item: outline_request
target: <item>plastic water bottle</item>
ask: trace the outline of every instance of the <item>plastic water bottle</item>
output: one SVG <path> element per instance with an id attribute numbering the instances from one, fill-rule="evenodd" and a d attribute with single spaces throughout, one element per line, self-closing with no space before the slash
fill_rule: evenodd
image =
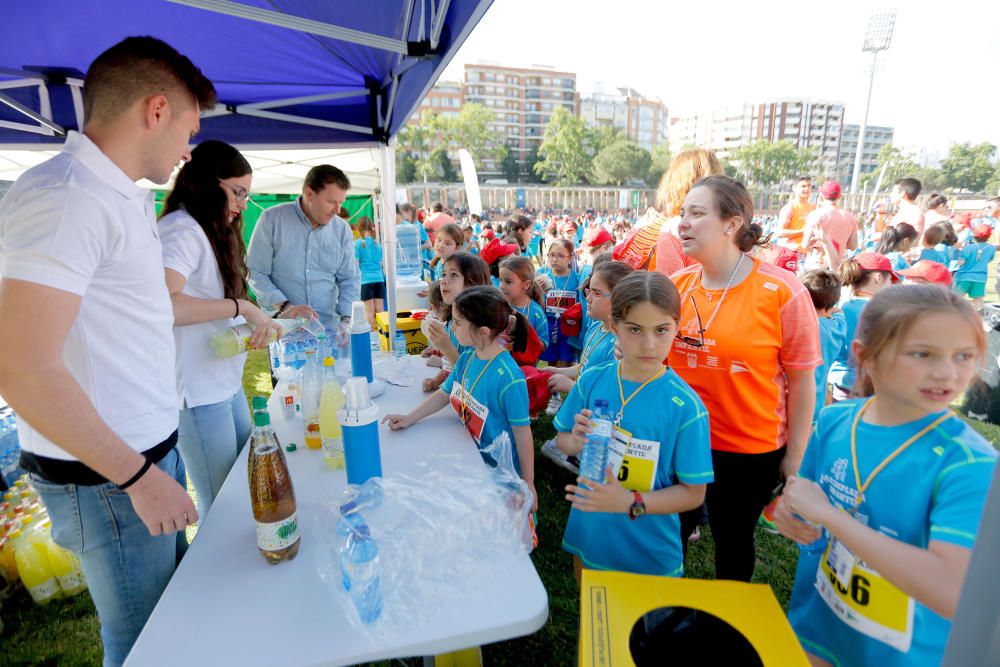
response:
<path id="1" fill-rule="evenodd" d="M 406 223 L 397 226 L 397 264 L 396 269 L 398 277 L 407 277 L 419 279 L 421 274 L 420 239 L 420 232 L 415 224 Z"/>
<path id="2" fill-rule="evenodd" d="M 378 549 L 367 525 L 360 521 L 357 525 L 353 525 L 351 533 L 348 537 L 345 557 L 342 561 L 349 583 L 349 593 L 362 622 L 367 625 L 378 619 L 382 611 L 381 568 Z"/>
<path id="3" fill-rule="evenodd" d="M 406 335 L 404 331 L 397 330 L 396 332 L 394 344 L 394 355 L 397 361 L 397 362 L 401 359 L 406 357 L 408 353 L 407 350 Z"/>
<path id="4" fill-rule="evenodd" d="M 580 456 L 580 473 L 584 478 L 599 483 L 604 483 L 606 479 L 605 471 L 607 466 L 609 445 L 612 434 L 612 421 L 607 400 L 597 398 L 591 418 L 591 432 L 588 436 Z"/>
<path id="5" fill-rule="evenodd" d="M 303 372 L 303 378 L 301 404 L 301 411 L 305 429 L 304 437 L 307 448 L 319 450 L 322 446 L 319 415 L 322 388 L 322 371 L 314 350 L 307 350 L 306 354 L 307 358 Z"/>

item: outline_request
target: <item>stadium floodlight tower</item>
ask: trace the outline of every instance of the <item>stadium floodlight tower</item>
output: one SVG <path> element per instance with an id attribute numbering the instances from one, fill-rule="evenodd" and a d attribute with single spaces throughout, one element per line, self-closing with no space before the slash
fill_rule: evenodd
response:
<path id="1" fill-rule="evenodd" d="M 870 106 L 879 52 L 888 49 L 891 42 L 896 16 L 895 11 L 873 12 L 869 19 L 865 36 L 863 52 L 872 52 L 870 79 L 863 123 L 860 127 L 851 183 L 851 193 L 856 194 L 858 187 L 864 141 Z"/>

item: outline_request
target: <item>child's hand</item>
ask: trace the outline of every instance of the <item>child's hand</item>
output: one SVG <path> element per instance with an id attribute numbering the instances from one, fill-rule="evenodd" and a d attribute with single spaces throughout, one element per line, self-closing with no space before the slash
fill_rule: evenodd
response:
<path id="1" fill-rule="evenodd" d="M 426 298 L 428 295 L 428 290 L 424 289 L 426 290 L 419 290 L 416 294 L 418 298 Z"/>
<path id="2" fill-rule="evenodd" d="M 408 415 L 388 414 L 382 421 L 383 424 L 387 424 L 392 431 L 406 429 L 413 424 L 412 418 Z"/>
<path id="3" fill-rule="evenodd" d="M 812 481 L 796 475 L 789 478 L 786 482 L 782 497 L 783 503 L 791 513 L 798 515 L 807 521 L 819 525 L 824 525 L 829 513 L 834 510 L 821 486 Z"/>
<path id="4" fill-rule="evenodd" d="M 538 495 L 534 484 L 529 482 L 528 486 L 533 498 L 533 504 L 531 510 L 533 512 L 537 512 L 538 508 Z"/>
<path id="5" fill-rule="evenodd" d="M 426 365 L 429 367 L 442 368 L 443 365 L 441 356 L 432 355 L 427 358 Z"/>
<path id="6" fill-rule="evenodd" d="M 606 469 L 606 482 L 602 484 L 595 483 L 581 476 L 577 478 L 578 485 L 567 485 L 565 488 L 567 492 L 566 500 L 570 501 L 575 509 L 588 512 L 628 513 L 634 501 L 633 493 L 623 487 L 616 477 L 610 465 Z M 591 489 L 583 488 L 582 483 L 593 488 Z"/>
<path id="7" fill-rule="evenodd" d="M 810 525 L 795 517 L 788 508 L 785 500 L 782 496 L 777 503 L 774 515 L 774 523 L 780 534 L 802 545 L 810 544 L 819 538 L 822 533 L 821 529 Z"/>
<path id="8" fill-rule="evenodd" d="M 590 417 L 593 415 L 592 410 L 584 409 L 574 417 L 574 426 L 571 432 L 574 447 L 581 451 L 586 440 L 592 429 Z"/>
<path id="9" fill-rule="evenodd" d="M 445 341 L 450 341 L 448 334 L 443 325 L 440 321 L 435 320 L 429 322 L 427 326 L 429 337 L 433 346 L 439 349 L 442 347 Z"/>
<path id="10" fill-rule="evenodd" d="M 555 392 L 567 393 L 572 390 L 574 383 L 571 379 L 563 375 L 553 373 L 548 380 L 548 387 L 550 392 L 557 393 Z"/>

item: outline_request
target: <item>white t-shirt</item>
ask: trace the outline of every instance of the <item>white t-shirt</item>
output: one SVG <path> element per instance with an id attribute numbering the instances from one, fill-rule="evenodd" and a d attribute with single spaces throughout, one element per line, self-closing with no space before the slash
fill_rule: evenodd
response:
<path id="1" fill-rule="evenodd" d="M 217 358 L 210 346 L 210 338 L 217 330 L 243 323 L 244 319 L 241 317 L 174 327 L 176 350 L 177 389 L 182 406 L 190 408 L 217 403 L 231 399 L 241 385 L 246 353 L 228 358 Z M 223 282 L 214 252 L 204 231 L 194 218 L 184 210 L 177 210 L 163 217 L 159 223 L 159 232 L 163 248 L 163 268 L 174 270 L 187 279 L 182 294 L 201 299 L 225 299 Z"/>
<path id="2" fill-rule="evenodd" d="M 136 451 L 145 451 L 166 439 L 178 426 L 178 409 L 174 372 L 173 311 L 165 283 L 152 193 L 138 186 L 85 136 L 71 131 L 60 154 L 24 173 L 0 202 L 0 275 L 62 290 L 81 296 L 79 312 L 66 337 L 62 361 L 110 428 Z M 36 455 L 72 461 L 75 457 L 45 438 L 23 420 L 19 424 L 20 447 Z M 24 322 L 25 327 L 45 327 L 45 322 Z"/>

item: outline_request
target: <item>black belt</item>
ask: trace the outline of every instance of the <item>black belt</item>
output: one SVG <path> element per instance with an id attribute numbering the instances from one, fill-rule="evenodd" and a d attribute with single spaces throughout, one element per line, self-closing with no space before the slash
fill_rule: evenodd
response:
<path id="1" fill-rule="evenodd" d="M 22 450 L 20 456 L 20 466 L 26 471 L 39 476 L 48 482 L 55 484 L 73 484 L 85 486 L 93 486 L 108 483 L 109 480 L 80 461 L 74 460 L 64 460 L 41 456 Z M 153 447 L 142 452 L 143 456 L 155 464 L 162 460 L 176 445 L 178 434 L 176 429 L 168 438 Z"/>

